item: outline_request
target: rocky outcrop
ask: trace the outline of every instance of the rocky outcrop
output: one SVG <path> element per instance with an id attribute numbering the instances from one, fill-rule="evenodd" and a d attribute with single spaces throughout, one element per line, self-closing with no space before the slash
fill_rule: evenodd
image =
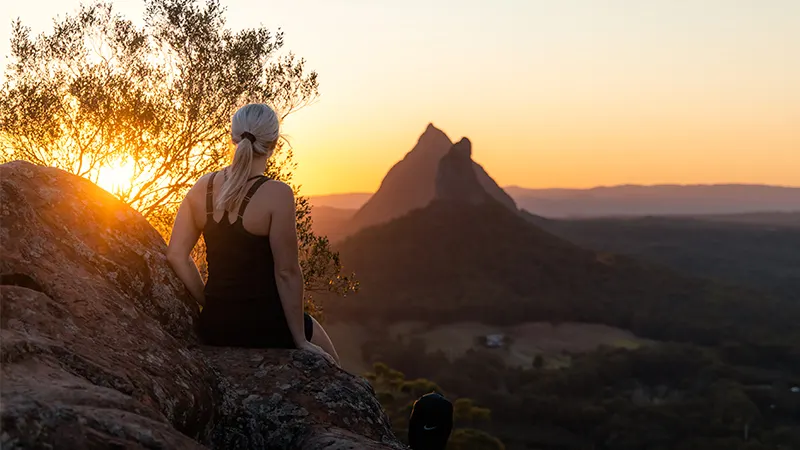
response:
<path id="1" fill-rule="evenodd" d="M 439 162 L 450 150 L 453 144 L 444 132 L 430 123 L 413 149 L 400 161 L 391 168 L 383 180 L 379 189 L 355 215 L 348 225 L 346 234 L 351 234 L 366 227 L 387 222 L 404 215 L 413 210 L 425 207 L 434 199 L 436 192 L 436 179 Z M 509 209 L 516 212 L 517 208 L 513 199 L 504 192 L 482 167 L 473 161 L 472 166 L 478 181 L 485 191 Z"/>
<path id="2" fill-rule="evenodd" d="M 434 181 L 439 160 L 451 147 L 452 143 L 445 133 L 434 126 L 430 123 L 413 149 L 391 168 L 382 181 L 378 190 L 363 207 L 358 210 L 348 227 L 350 233 L 372 225 L 386 222 L 403 215 L 412 210 L 424 207 L 433 199 L 435 191 Z"/>
<path id="3" fill-rule="evenodd" d="M 0 246 L 0 331 L 2 338 L 2 405 L 2 448 L 159 448 L 182 449 L 207 448 L 400 448 L 369 385 L 362 379 L 351 375 L 304 351 L 205 348 L 199 344 L 193 328 L 199 312 L 166 262 L 162 237 L 137 213 L 88 181 L 55 169 L 14 162 L 0 166 Z"/>
<path id="4" fill-rule="evenodd" d="M 436 180 L 436 193 L 435 198 L 439 200 L 477 205 L 489 200 L 490 196 L 479 183 L 473 167 L 473 162 L 471 158 L 471 142 L 466 138 L 462 138 L 439 162 Z"/>
<path id="5" fill-rule="evenodd" d="M 364 380 L 341 370 L 332 368 L 328 362 L 307 352 L 297 351 L 255 351 L 247 349 L 217 348 L 206 347 L 201 352 L 214 368 L 222 368 L 224 375 L 219 388 L 223 395 L 216 410 L 219 415 L 212 430 L 211 440 L 217 448 L 289 448 L 332 449 L 348 448 L 369 449 L 386 449 L 397 443 L 389 430 L 388 421 L 381 409 L 369 384 Z"/>

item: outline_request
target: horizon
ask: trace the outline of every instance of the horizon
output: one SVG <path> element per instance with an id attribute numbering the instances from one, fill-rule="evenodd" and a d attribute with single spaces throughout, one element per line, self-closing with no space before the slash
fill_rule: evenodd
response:
<path id="1" fill-rule="evenodd" d="M 286 119 L 283 130 L 289 137 L 298 167 L 294 175 L 303 195 L 316 196 L 376 191 L 389 168 L 410 150 L 428 122 L 435 123 L 453 140 L 466 135 L 473 143 L 473 156 L 500 185 L 533 189 L 583 189 L 629 185 L 749 184 L 800 187 L 800 87 L 800 2 L 782 0 L 765 4 L 716 0 L 689 5 L 660 0 L 637 5 L 617 1 L 602 7 L 588 0 L 557 3 L 508 0 L 486 8 L 476 1 L 407 2 L 400 6 L 351 0 L 333 3 L 317 0 L 270 2 L 267 6 L 247 0 L 226 0 L 228 26 L 234 30 L 261 25 L 285 31 L 286 49 L 307 60 L 308 67 L 320 73 L 320 99 Z M 10 22 L 17 17 L 35 33 L 49 32 L 52 17 L 74 12 L 81 1 L 42 1 L 4 5 L 3 54 L 9 55 Z M 141 26 L 143 1 L 113 1 L 115 9 Z"/>
<path id="2" fill-rule="evenodd" d="M 796 186 L 789 185 L 741 183 L 726 183 L 717 183 L 705 184 L 701 183 L 689 184 L 662 183 L 654 184 L 630 184 L 600 185 L 583 188 L 548 187 L 534 188 L 516 185 L 499 185 L 503 189 L 516 189 L 536 191 L 559 190 L 583 190 L 608 189 L 630 187 L 655 188 L 662 187 L 759 187 L 789 189 L 800 189 L 800 185 Z M 327 197 L 338 196 L 361 195 L 374 195 L 376 191 L 352 191 L 350 192 L 338 192 L 326 194 L 314 195 L 305 195 L 309 197 Z"/>

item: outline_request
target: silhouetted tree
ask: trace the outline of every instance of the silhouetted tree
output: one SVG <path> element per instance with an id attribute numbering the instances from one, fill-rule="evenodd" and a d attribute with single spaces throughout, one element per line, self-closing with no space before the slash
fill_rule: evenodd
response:
<path id="1" fill-rule="evenodd" d="M 264 102 L 272 105 L 283 117 L 312 102 L 318 95 L 317 73 L 307 71 L 303 60 L 284 50 L 284 36 L 259 27 L 234 32 L 226 28 L 225 11 L 218 0 L 147 0 L 142 28 L 115 12 L 110 3 L 93 3 L 55 21 L 51 33 L 34 36 L 18 19 L 12 26 L 10 62 L 0 96 L 0 157 L 4 161 L 17 159 L 57 167 L 97 182 L 101 169 L 118 166 L 130 167 L 131 183 L 122 183 L 113 193 L 143 214 L 166 237 L 180 199 L 201 175 L 225 165 L 231 148 L 229 130 L 231 116 L 236 108 L 248 102 Z M 297 217 L 303 267 L 309 291 L 348 292 L 356 287 L 352 279 L 342 275 L 338 255 L 330 249 L 327 239 L 315 236 L 311 230 L 310 206 L 307 199 L 297 195 Z M 290 183 L 293 166 L 291 151 L 283 142 L 268 166 L 267 175 Z"/>

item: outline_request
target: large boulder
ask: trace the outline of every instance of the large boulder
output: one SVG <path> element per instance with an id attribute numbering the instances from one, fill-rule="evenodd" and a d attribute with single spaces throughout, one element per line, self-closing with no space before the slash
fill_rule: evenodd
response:
<path id="1" fill-rule="evenodd" d="M 210 348 L 199 345 L 194 329 L 199 310 L 166 262 L 164 240 L 138 213 L 88 181 L 59 170 L 17 161 L 0 166 L 0 331 L 2 339 L 2 374 L 0 414 L 2 418 L 2 448 L 310 448 L 401 448 L 391 432 L 388 421 L 367 382 L 330 365 L 327 361 L 303 351 Z"/>

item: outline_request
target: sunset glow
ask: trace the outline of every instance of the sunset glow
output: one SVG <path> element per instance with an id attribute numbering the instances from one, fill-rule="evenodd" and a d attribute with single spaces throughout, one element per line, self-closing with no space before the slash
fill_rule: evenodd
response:
<path id="1" fill-rule="evenodd" d="M 320 73 L 320 100 L 288 117 L 283 130 L 291 142 L 297 167 L 294 177 L 306 195 L 375 191 L 389 168 L 409 151 L 430 121 L 455 140 L 467 135 L 473 143 L 474 158 L 503 186 L 586 188 L 599 185 L 679 183 L 751 183 L 800 186 L 800 13 L 800 2 L 795 0 L 753 1 L 708 0 L 701 2 L 654 0 L 645 2 L 577 0 L 559 2 L 544 0 L 386 2 L 306 0 L 294 2 L 255 2 L 251 0 L 225 0 L 229 27 L 235 30 L 262 25 L 285 33 L 286 49 L 307 60 L 307 67 Z M 8 4 L 6 17 L 20 17 L 35 33 L 47 30 L 55 13 L 73 11 L 81 2 L 47 0 Z M 141 23 L 144 1 L 114 2 L 115 10 Z M 108 187 L 127 172 L 104 168 L 102 178 Z M 8 39 L 1 36 L 4 54 L 8 54 Z"/>
<path id="2" fill-rule="evenodd" d="M 130 160 L 118 160 L 110 164 L 102 167 L 94 173 L 87 177 L 92 180 L 99 186 L 105 190 L 113 194 L 129 189 L 133 181 L 134 174 L 134 163 Z"/>

